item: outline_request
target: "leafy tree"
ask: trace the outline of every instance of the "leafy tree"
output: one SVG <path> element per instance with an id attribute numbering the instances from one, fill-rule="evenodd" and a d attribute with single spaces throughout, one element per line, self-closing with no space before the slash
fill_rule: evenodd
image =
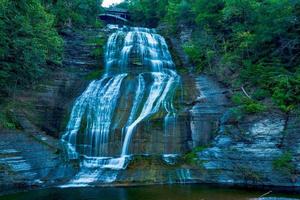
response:
<path id="1" fill-rule="evenodd" d="M 18 85 L 25 86 L 32 84 L 41 77 L 49 66 L 57 65 L 61 64 L 63 47 L 63 42 L 58 33 L 59 29 L 69 26 L 77 27 L 95 24 L 97 14 L 101 11 L 100 6 L 102 1 L 98 0 L 20 0 L 16 1 L 6 0 L 0 0 L 0 87 L 1 93 L 9 94 L 9 92 L 15 89 Z"/>
<path id="2" fill-rule="evenodd" d="M 130 0 L 132 1 L 127 1 L 128 3 L 128 8 L 131 15 L 132 20 L 137 24 L 141 26 L 155 27 L 157 26 L 159 22 L 165 14 L 167 3 L 168 5 L 168 0 Z"/>
<path id="3" fill-rule="evenodd" d="M 36 80 L 42 75 L 46 64 L 58 64 L 61 62 L 62 42 L 54 27 L 54 16 L 46 12 L 39 0 L 20 0 L 18 1 L 2 0 L 0 2 L 0 36 L 1 34 L 0 45 L 1 52 L 0 59 L 0 87 L 2 91 L 8 92 L 11 87 L 15 87 L 17 85 L 25 85 L 33 83 Z"/>
<path id="4" fill-rule="evenodd" d="M 103 0 L 50 0 L 43 0 L 43 2 L 48 11 L 55 15 L 56 17 L 56 26 L 61 27 L 70 26 L 81 27 L 79 26 L 93 25 L 96 23 L 97 15 L 101 12 L 101 8 L 100 6 Z"/>
<path id="5" fill-rule="evenodd" d="M 224 6 L 224 1 L 222 0 L 196 0 L 192 6 L 194 14 L 195 12 L 196 18 L 195 20 L 198 25 L 199 26 L 205 28 L 216 28 L 221 25 L 221 19 L 222 17 L 221 12 Z"/>

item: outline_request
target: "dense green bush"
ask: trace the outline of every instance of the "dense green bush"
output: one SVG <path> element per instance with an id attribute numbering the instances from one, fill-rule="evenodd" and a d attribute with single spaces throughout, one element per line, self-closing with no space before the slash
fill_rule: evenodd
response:
<path id="1" fill-rule="evenodd" d="M 42 0 L 44 4 L 48 11 L 56 16 L 56 21 L 55 19 L 56 26 L 62 28 L 66 26 L 70 26 L 77 27 L 89 25 L 95 25 L 96 23 L 97 16 L 101 10 L 100 6 L 102 2 L 102 0 L 55 0 L 57 1 L 49 0 Z"/>
<path id="2" fill-rule="evenodd" d="M 140 26 L 156 27 L 158 24 L 161 18 L 165 15 L 167 7 L 165 6 L 168 4 L 168 0 L 130 0 L 125 1 L 119 5 L 117 6 L 123 8 L 124 8 L 129 10 L 131 17 L 132 22 Z"/>
<path id="3" fill-rule="evenodd" d="M 243 111 L 247 113 L 256 113 L 266 111 L 266 106 L 259 102 L 255 100 L 249 98 L 245 95 L 241 93 L 238 93 L 232 96 L 232 100 L 236 105 L 240 105 Z"/>
<path id="4" fill-rule="evenodd" d="M 184 155 L 184 157 L 183 157 L 186 163 L 194 165 L 201 165 L 201 161 L 198 159 L 197 154 L 198 153 L 203 151 L 209 147 L 207 146 L 200 146 L 196 147 L 191 151 Z"/>
<path id="5" fill-rule="evenodd" d="M 18 122 L 12 112 L 13 109 L 16 105 L 12 102 L 5 102 L 0 105 L 0 129 L 15 129 L 20 128 L 20 126 Z"/>
<path id="6" fill-rule="evenodd" d="M 192 64 L 195 66 L 197 72 L 201 72 L 203 69 L 203 65 L 202 60 L 200 54 L 200 49 L 194 44 L 186 43 L 188 44 L 185 44 L 183 48 L 184 48 L 185 53 L 188 55 L 191 63 Z"/>
<path id="7" fill-rule="evenodd" d="M 289 152 L 285 152 L 279 157 L 273 161 L 273 168 L 282 172 L 286 174 L 291 175 L 294 173 L 295 173 L 295 167 L 293 163 L 292 162 L 292 156 Z"/>

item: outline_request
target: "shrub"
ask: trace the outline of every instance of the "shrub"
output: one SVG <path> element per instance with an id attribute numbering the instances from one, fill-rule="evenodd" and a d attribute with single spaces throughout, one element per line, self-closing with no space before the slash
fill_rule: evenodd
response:
<path id="1" fill-rule="evenodd" d="M 83 27 L 81 26 L 91 25 L 95 26 L 97 22 L 96 21 L 97 13 L 98 15 L 101 10 L 100 5 L 100 1 L 98 0 L 58 0 L 53 1 L 51 0 L 43 0 L 43 3 L 47 9 L 47 11 L 55 15 L 56 16 L 55 21 L 57 27 L 62 28 L 63 28 L 70 25 L 77 27 Z"/>
<path id="2" fill-rule="evenodd" d="M 266 111 L 266 106 L 265 106 L 262 104 L 256 101 L 250 101 L 250 102 L 245 105 L 244 104 L 244 109 L 246 113 L 257 113 Z"/>
<path id="3" fill-rule="evenodd" d="M 85 76 L 85 79 L 88 80 L 92 80 L 99 79 L 103 73 L 103 70 L 98 69 L 96 70 L 91 72 Z"/>
<path id="4" fill-rule="evenodd" d="M 300 100 L 300 74 L 299 70 L 293 73 L 281 66 L 269 66 L 264 63 L 254 65 L 249 63 L 241 72 L 241 79 L 249 82 L 259 88 L 256 94 L 255 99 L 261 99 L 265 96 L 268 97 L 272 97 L 273 101 L 277 104 L 280 109 L 286 112 L 290 111 L 290 110 L 294 109 Z"/>
<path id="5" fill-rule="evenodd" d="M 262 100 L 266 98 L 266 97 L 270 97 L 271 95 L 270 91 L 263 89 L 258 88 L 253 94 L 252 97 L 256 100 Z"/>
<path id="6" fill-rule="evenodd" d="M 2 103 L 4 104 L 0 105 L 0 129 L 16 129 L 20 128 L 20 126 L 18 122 L 12 114 L 10 110 L 13 106 L 14 107 L 16 106 L 12 103 Z"/>
<path id="7" fill-rule="evenodd" d="M 242 106 L 242 110 L 247 113 L 255 113 L 264 112 L 266 110 L 266 106 L 259 102 L 255 100 L 251 99 L 247 97 L 241 93 L 238 93 L 232 96 L 232 101 L 237 105 Z"/>
<path id="8" fill-rule="evenodd" d="M 190 60 L 190 61 L 195 67 L 197 73 L 198 73 L 202 72 L 203 68 L 203 66 L 201 60 L 200 49 L 194 44 L 190 42 L 191 43 L 186 43 L 183 47 L 185 52 L 188 56 Z"/>
<path id="9" fill-rule="evenodd" d="M 293 163 L 292 162 L 292 157 L 291 153 L 287 152 L 285 152 L 279 157 L 273 161 L 273 168 L 282 172 L 286 174 L 290 175 L 295 173 L 295 167 Z"/>
<path id="10" fill-rule="evenodd" d="M 197 153 L 198 153 L 206 149 L 207 148 L 209 147 L 206 146 L 200 146 L 196 147 L 190 152 L 184 155 L 184 157 L 183 157 L 185 161 L 186 162 L 193 165 L 200 165 L 201 161 L 197 159 Z"/>

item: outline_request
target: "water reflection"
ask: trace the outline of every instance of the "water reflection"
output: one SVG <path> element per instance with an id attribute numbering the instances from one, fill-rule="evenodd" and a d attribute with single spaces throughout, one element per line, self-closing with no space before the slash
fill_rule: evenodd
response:
<path id="1" fill-rule="evenodd" d="M 266 192 L 260 191 L 242 190 L 218 188 L 214 188 L 196 185 L 170 185 L 168 186 L 156 186 L 140 187 L 118 188 L 72 188 L 62 189 L 56 188 L 33 191 L 0 197 L 0 200 L 40 200 L 44 199 L 51 200 L 244 200 L 257 198 Z M 286 197 L 290 199 L 295 199 L 300 198 L 299 196 L 276 194 L 273 193 L 267 197 L 278 197 L 273 199 L 279 200 L 279 197 Z"/>

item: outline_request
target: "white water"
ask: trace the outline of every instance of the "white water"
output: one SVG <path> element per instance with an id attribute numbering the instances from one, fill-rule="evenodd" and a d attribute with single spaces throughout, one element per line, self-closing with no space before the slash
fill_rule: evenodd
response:
<path id="1" fill-rule="evenodd" d="M 191 172 L 190 169 L 178 169 L 177 171 L 177 175 L 179 183 L 190 183 L 192 180 Z"/>
<path id="2" fill-rule="evenodd" d="M 105 66 L 106 72 L 100 80 L 92 81 L 87 88 L 75 102 L 70 117 L 65 134 L 61 138 L 66 145 L 67 151 L 70 159 L 81 159 L 81 170 L 70 184 L 82 185 L 92 183 L 96 181 L 113 182 L 117 177 L 117 170 L 126 168 L 130 155 L 129 148 L 137 126 L 142 122 L 151 118 L 154 114 L 163 109 L 166 114 L 164 122 L 165 132 L 169 129 L 173 132 L 176 117 L 175 110 L 172 103 L 174 92 L 179 82 L 179 77 L 174 70 L 174 64 L 172 60 L 166 43 L 163 37 L 159 35 L 153 30 L 145 28 L 123 28 L 118 30 L 109 37 L 106 48 L 105 57 Z M 115 128 L 117 124 L 121 123 L 124 116 L 128 116 L 123 124 L 121 140 L 113 141 L 110 139 L 116 135 Z M 121 105 L 129 106 L 128 115 L 117 115 Z M 124 103 L 125 93 L 133 90 L 135 94 L 132 99 L 132 104 L 128 100 Z M 103 175 L 107 168 L 115 171 L 108 176 Z M 121 142 L 121 147 L 117 156 L 114 153 L 118 147 Z"/>

